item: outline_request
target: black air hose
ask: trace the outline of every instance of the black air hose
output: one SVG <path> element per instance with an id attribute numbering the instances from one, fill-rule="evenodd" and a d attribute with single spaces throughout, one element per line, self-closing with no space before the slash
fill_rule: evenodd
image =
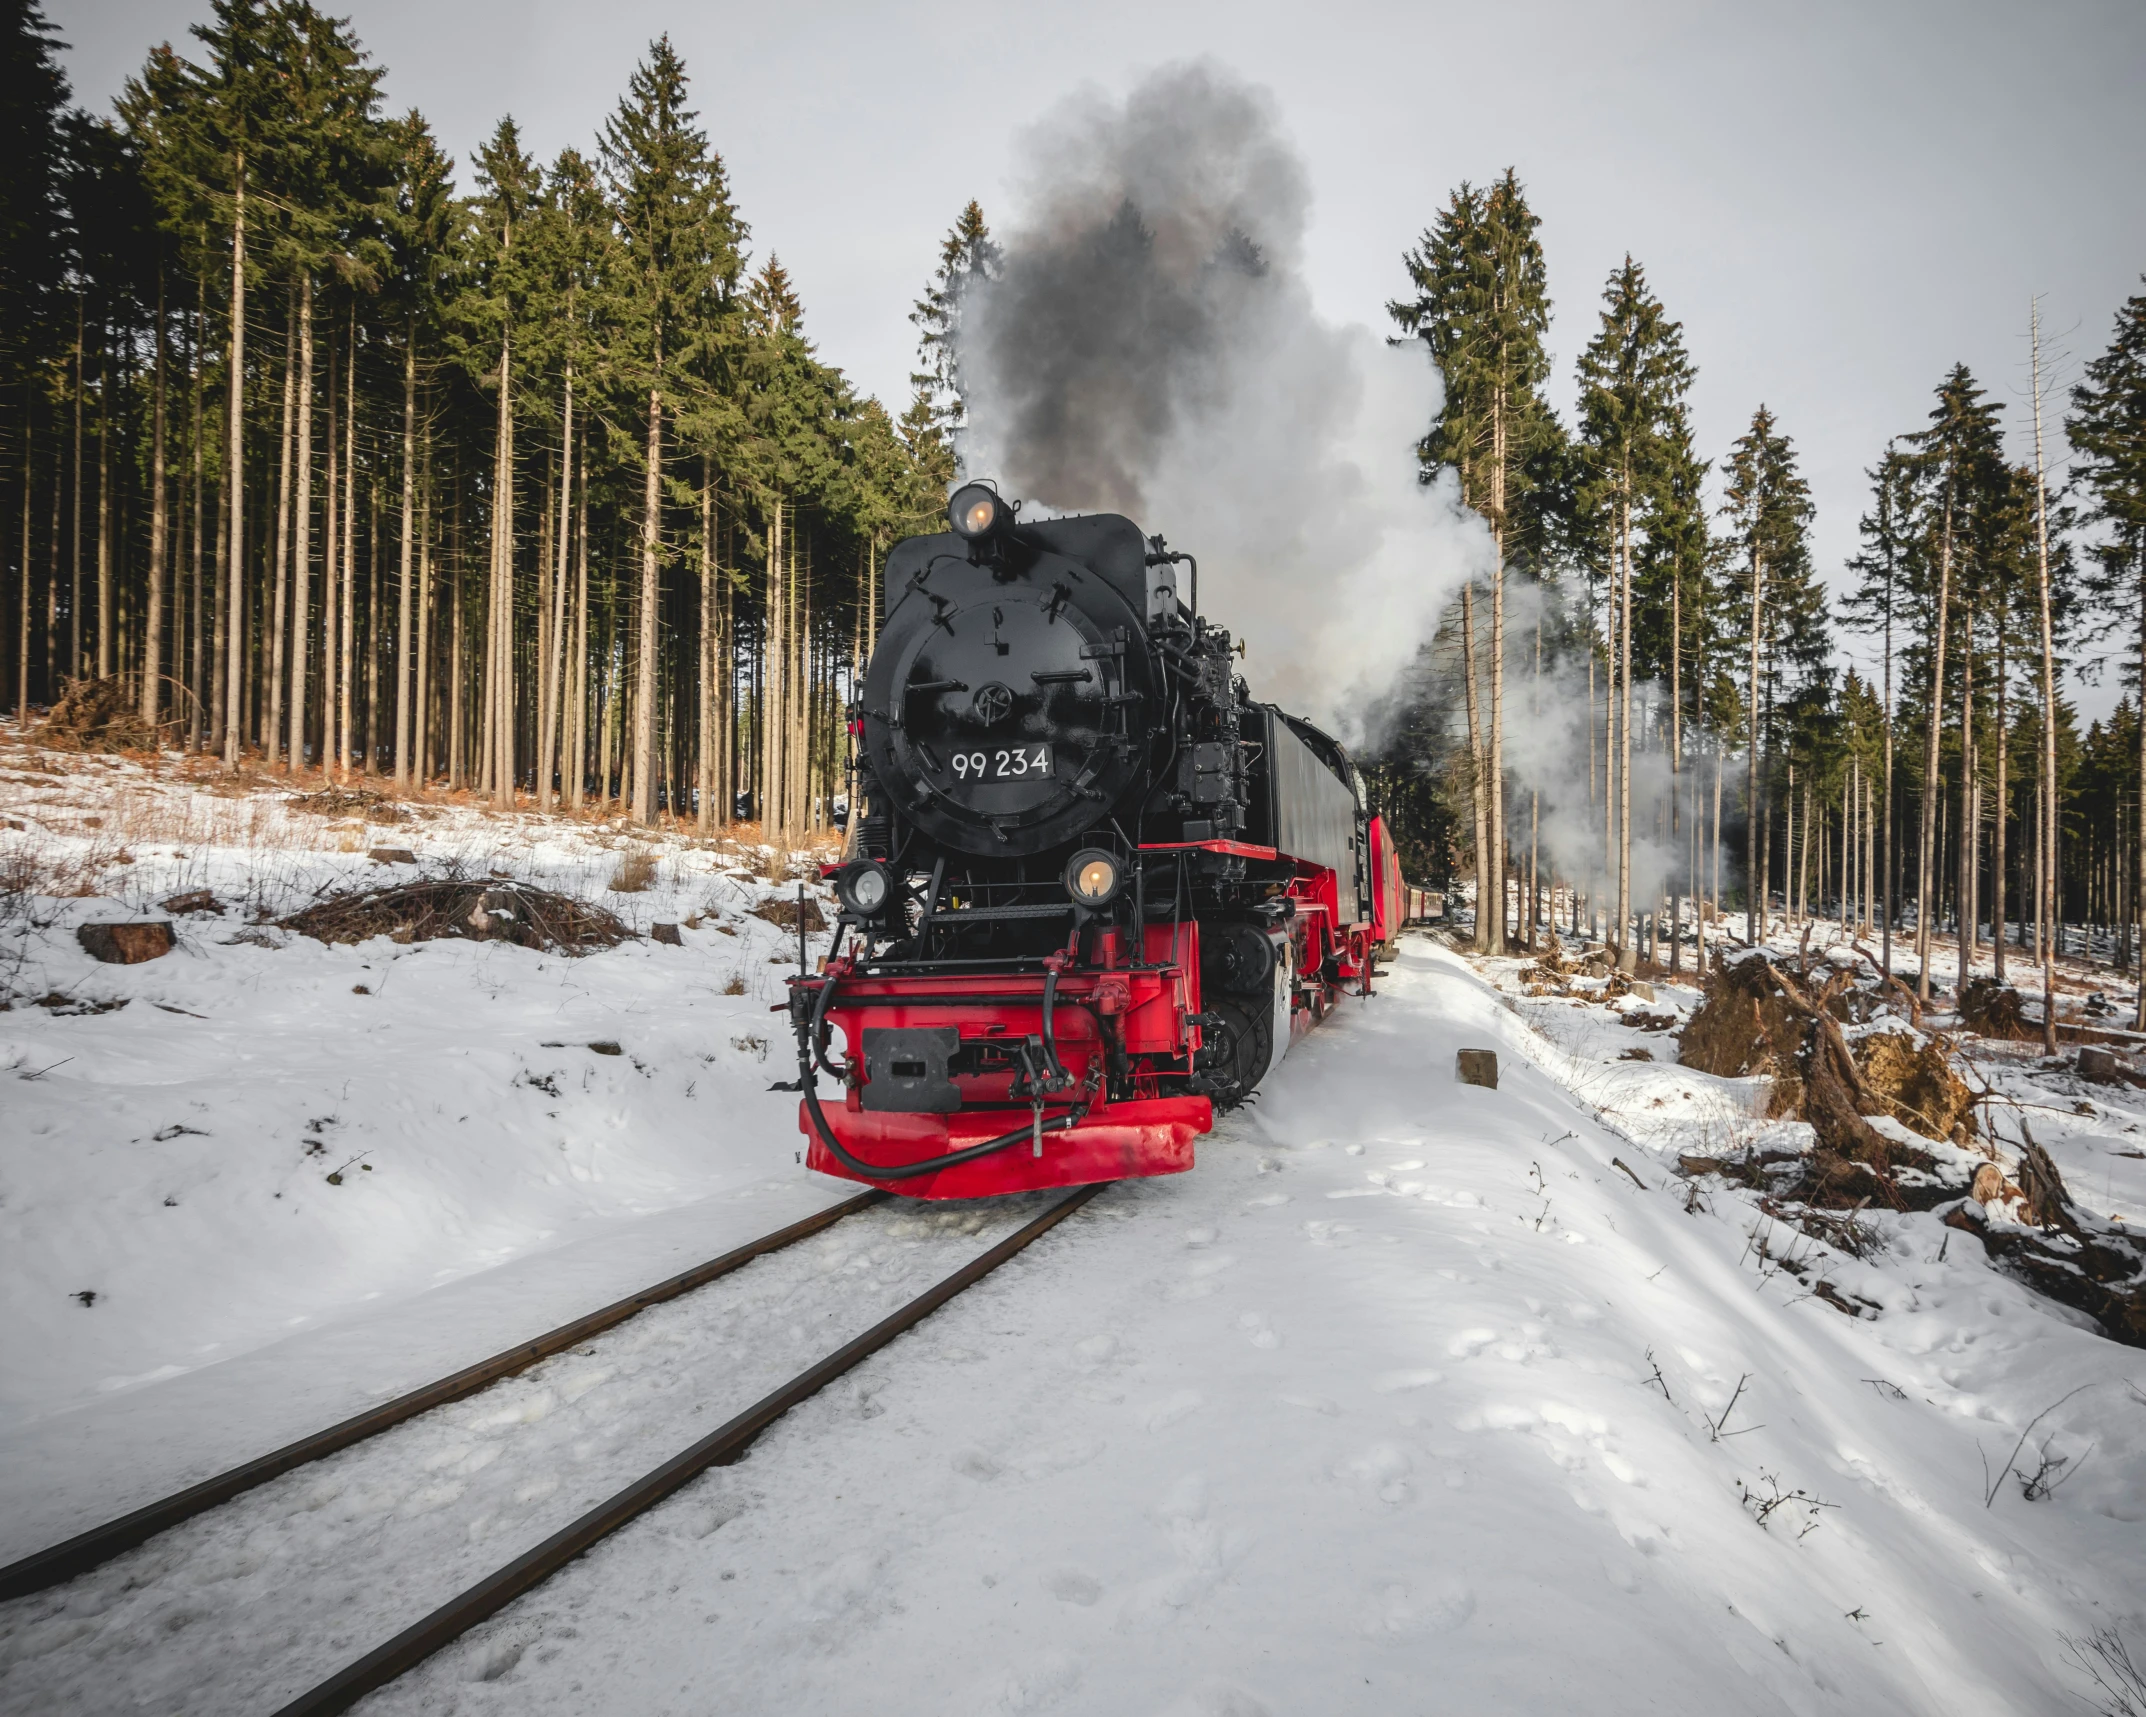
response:
<path id="1" fill-rule="evenodd" d="M 799 1040 L 800 1085 L 803 1099 L 819 1140 L 841 1164 L 855 1174 L 868 1179 L 901 1180 L 916 1178 L 971 1161 L 1034 1138 L 1038 1132 L 1066 1131 L 1084 1118 L 1089 1104 L 1077 1104 L 1065 1115 L 1053 1117 L 949 1154 L 906 1165 L 872 1165 L 853 1156 L 837 1141 L 823 1111 L 816 1091 L 815 1051 L 828 1002 L 835 986 L 831 978 L 824 982 L 816 999 L 812 1017 Z"/>

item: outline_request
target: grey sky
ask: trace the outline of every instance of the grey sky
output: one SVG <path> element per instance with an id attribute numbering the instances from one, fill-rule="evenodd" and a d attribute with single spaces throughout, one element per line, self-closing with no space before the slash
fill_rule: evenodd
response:
<path id="1" fill-rule="evenodd" d="M 1383 303 L 1402 286 L 1399 257 L 1458 181 L 1517 167 L 1540 216 L 1555 300 L 1556 400 L 1569 408 L 1572 356 L 1592 333 L 1603 279 L 1629 249 L 1687 335 L 1701 450 L 1717 459 L 1763 400 L 1800 447 L 1816 498 L 1819 565 L 1833 576 L 1853 548 L 1868 466 L 1889 436 L 1919 427 L 1941 373 L 1963 360 L 2006 405 L 2024 458 L 2027 299 L 2043 293 L 2045 328 L 2076 364 L 2105 345 L 2115 308 L 2146 272 L 2146 8 L 2137 4 L 1720 6 L 1281 4 L 786 5 L 345 0 L 359 35 L 387 69 L 390 102 L 422 108 L 459 161 L 506 111 L 539 155 L 589 142 L 651 36 L 667 29 L 686 59 L 705 126 L 727 160 L 757 256 L 777 251 L 797 281 L 820 352 L 899 411 L 915 344 L 906 313 L 933 265 L 938 239 L 968 197 L 1006 211 L 1014 141 L 1028 117 L 1085 82 L 1120 94 L 1140 72 L 1172 59 L 1210 55 L 1273 91 L 1308 162 L 1316 194 L 1308 272 L 1325 314 L 1384 327 Z M 79 100 L 105 104 L 155 40 L 181 37 L 207 4 L 57 0 Z"/>

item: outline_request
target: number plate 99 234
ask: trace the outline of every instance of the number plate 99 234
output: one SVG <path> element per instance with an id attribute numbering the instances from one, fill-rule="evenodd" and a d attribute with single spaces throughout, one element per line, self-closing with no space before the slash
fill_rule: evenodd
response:
<path id="1" fill-rule="evenodd" d="M 991 781 L 1029 779 L 1051 776 L 1052 770 L 1052 749 L 1047 744 L 1030 747 L 1021 747 L 960 750 L 953 753 L 950 767 L 956 778 L 965 781 Z"/>

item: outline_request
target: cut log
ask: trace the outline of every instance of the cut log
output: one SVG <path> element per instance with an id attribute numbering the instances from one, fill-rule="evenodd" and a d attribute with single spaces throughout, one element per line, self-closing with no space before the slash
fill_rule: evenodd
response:
<path id="1" fill-rule="evenodd" d="M 144 921 L 129 923 L 86 924 L 78 927 L 77 936 L 80 945 L 97 960 L 104 963 L 131 964 L 146 962 L 167 955 L 175 945 L 172 925 L 167 921 Z"/>

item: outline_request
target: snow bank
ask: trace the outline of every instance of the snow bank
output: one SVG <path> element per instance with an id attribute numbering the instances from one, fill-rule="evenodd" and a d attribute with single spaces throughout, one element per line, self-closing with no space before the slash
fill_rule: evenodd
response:
<path id="1" fill-rule="evenodd" d="M 1512 1711 L 1981 1714 L 2065 1709 L 2089 1685 L 2065 1643 L 2112 1626 L 2146 1638 L 2146 1363 L 2004 1277 L 1932 1215 L 1864 1216 L 1878 1245 L 1856 1260 L 1770 1220 L 1734 1188 L 1692 1195 L 1673 1154 L 1758 1130 L 1752 1089 L 1674 1066 L 1666 1037 L 1563 1002 L 1516 1005 L 1441 945 L 1411 936 L 1378 998 L 1348 1005 L 1202 1146 L 1194 1173 L 1118 1187 L 722 1468 L 370 1703 L 367 1711 L 965 1710 L 1168 1713 Z M 87 1455 L 127 1448 L 126 1485 L 155 1495 L 214 1455 L 439 1371 L 840 1193 L 794 1167 L 791 1110 L 754 1052 L 789 944 L 742 910 L 765 886 L 681 851 L 643 919 L 717 901 L 725 924 L 575 962 L 492 946 L 251 947 L 190 921 L 184 951 L 153 966 L 93 969 L 71 951 L 82 904 L 31 937 L 13 989 L 132 999 L 124 1011 L 66 1016 L 19 1002 L 0 1022 L 0 1270 L 9 1309 L 2 1509 L 14 1555 L 112 1512 Z M 1017 1217 L 1020 1209 L 871 1212 L 467 1404 L 281 1482 L 60 1591 L 0 1609 L 0 1706 L 214 1712 L 288 1698 L 747 1402 L 787 1365 L 833 1346 Z M 2104 1093 L 2048 1123 L 2076 1193 L 2122 1203 L 2134 1117 Z M 609 857 L 586 836 L 529 829 L 514 874 L 594 887 Z M 1456 1083 L 1461 1046 L 1500 1051 L 1496 1092 Z M 312 854 L 288 886 L 366 870 L 363 858 Z"/>

